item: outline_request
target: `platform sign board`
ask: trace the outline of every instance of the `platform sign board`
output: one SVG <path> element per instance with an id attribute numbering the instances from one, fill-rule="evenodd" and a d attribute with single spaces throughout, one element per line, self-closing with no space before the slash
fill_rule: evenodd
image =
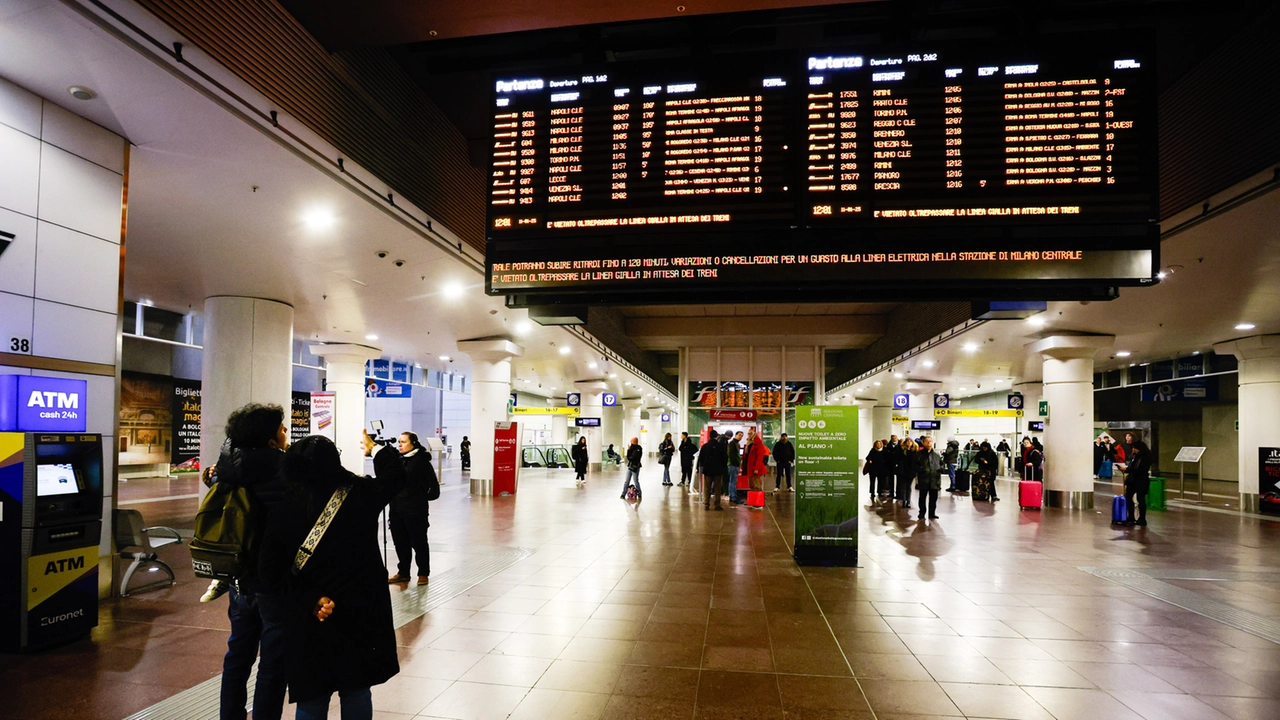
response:
<path id="1" fill-rule="evenodd" d="M 1024 404 L 1024 397 L 1018 393 L 1007 395 L 1007 405 L 1008 409 L 1015 410 L 1022 409 Z"/>
<path id="2" fill-rule="evenodd" d="M 794 557 L 799 565 L 853 566 L 857 564 L 859 460 L 858 451 L 858 411 L 856 407 L 816 406 L 796 410 L 796 476 Z"/>
<path id="3" fill-rule="evenodd" d="M 944 409 L 950 407 L 950 401 L 949 394 L 939 393 L 934 395 L 934 407 Z"/>
<path id="4" fill-rule="evenodd" d="M 607 407 L 616 407 L 618 402 L 616 393 L 602 393 L 601 400 L 602 398 L 602 406 Z"/>
<path id="5" fill-rule="evenodd" d="M 898 409 L 908 409 L 910 402 L 910 394 L 898 393 L 893 396 L 893 408 Z"/>
<path id="6" fill-rule="evenodd" d="M 1181 462 L 1196 463 L 1200 462 L 1202 456 L 1206 449 L 1205 447 L 1189 446 L 1183 446 L 1174 458 L 1174 462 Z"/>
<path id="7" fill-rule="evenodd" d="M 518 422 L 494 422 L 493 496 L 514 495 L 516 491 L 520 452 L 519 443 Z"/>
<path id="8" fill-rule="evenodd" d="M 581 403 L 581 393 L 573 392 L 566 395 L 566 403 L 568 407 L 580 407 Z"/>
<path id="9" fill-rule="evenodd" d="M 992 409 L 934 409 L 934 418 L 951 417 L 1022 417 L 1024 413 L 1020 410 Z"/>

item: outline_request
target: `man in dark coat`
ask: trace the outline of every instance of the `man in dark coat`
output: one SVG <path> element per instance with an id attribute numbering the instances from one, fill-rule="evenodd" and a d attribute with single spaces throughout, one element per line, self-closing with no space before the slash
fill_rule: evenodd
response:
<path id="1" fill-rule="evenodd" d="M 777 467 L 775 481 L 775 491 L 779 491 L 784 477 L 786 481 L 787 491 L 792 493 L 792 473 L 796 455 L 794 445 L 789 441 L 786 433 L 782 433 L 772 449 L 773 456 Z"/>
<path id="2" fill-rule="evenodd" d="M 464 436 L 462 441 L 459 446 L 460 452 L 461 470 L 466 471 L 470 469 L 471 461 L 470 452 L 471 444 L 467 436 Z"/>
<path id="3" fill-rule="evenodd" d="M 711 510 L 712 505 L 711 500 L 714 495 L 714 511 L 722 511 L 721 502 L 721 495 L 723 491 L 723 482 L 727 472 L 728 457 L 727 446 L 717 431 L 713 430 L 709 434 L 708 442 L 701 447 L 698 458 L 698 465 L 701 472 L 706 477 L 706 486 L 704 494 L 704 509 Z"/>
<path id="4" fill-rule="evenodd" d="M 416 554 L 418 565 L 417 585 L 425 585 L 429 582 L 430 562 L 428 534 L 429 524 L 429 495 L 434 484 L 438 494 L 438 486 L 430 452 L 421 445 L 416 433 L 406 432 L 399 436 L 397 447 L 405 466 L 407 477 L 406 485 L 390 502 L 389 525 L 398 562 L 396 574 L 388 579 L 388 583 L 407 583 L 411 576 L 412 556 Z"/>
<path id="5" fill-rule="evenodd" d="M 256 656 L 261 653 L 261 660 L 255 685 L 253 712 L 255 718 L 281 718 L 285 695 L 284 642 L 286 609 L 278 577 L 260 575 L 252 566 L 231 588 L 228 611 L 231 629 L 221 682 L 220 719 L 242 720 L 246 717 L 247 683 Z M 217 482 L 249 488 L 255 504 L 257 538 L 269 531 L 287 492 L 279 471 L 289 436 L 284 410 L 278 405 L 249 404 L 233 412 L 228 419 L 226 429 L 227 441 L 211 474 Z M 261 547 L 251 547 L 249 552 L 258 552 Z"/>
<path id="6" fill-rule="evenodd" d="M 692 477 L 694 466 L 694 457 L 698 451 L 698 447 L 689 437 L 688 432 L 681 432 L 682 439 L 678 448 L 681 458 L 681 477 L 679 483 L 682 486 L 688 486 Z"/>
<path id="7" fill-rule="evenodd" d="M 288 593 L 288 618 L 286 630 L 286 667 L 290 700 L 299 704 L 297 717 L 325 717 L 331 694 L 341 692 L 343 705 L 372 714 L 371 686 L 381 684 L 399 672 L 395 632 L 378 534 L 380 512 L 403 488 L 408 477 L 397 449 L 384 446 L 374 457 L 375 477 L 358 476 L 342 467 L 336 446 L 325 437 L 310 436 L 292 446 L 284 459 L 284 475 L 291 491 L 265 540 L 259 566 L 264 576 L 284 578 Z M 300 549 L 339 487 L 347 489 L 346 496 L 304 566 L 295 572 Z M 371 453 L 376 444 L 365 434 L 365 455 Z"/>
<path id="8" fill-rule="evenodd" d="M 926 518 L 926 501 L 928 518 L 936 519 L 937 502 L 941 488 L 941 477 L 944 467 L 943 459 L 933 447 L 932 437 L 925 437 L 914 465 L 919 496 L 918 518 L 922 520 Z"/>

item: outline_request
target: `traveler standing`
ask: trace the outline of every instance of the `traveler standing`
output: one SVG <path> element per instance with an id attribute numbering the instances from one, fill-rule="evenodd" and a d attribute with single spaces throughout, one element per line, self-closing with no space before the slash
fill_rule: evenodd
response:
<path id="1" fill-rule="evenodd" d="M 954 438 L 950 438 L 947 443 L 945 452 L 943 456 L 950 478 L 950 485 L 947 491 L 952 493 L 956 492 L 956 471 L 960 453 L 959 443 Z"/>
<path id="2" fill-rule="evenodd" d="M 585 484 L 585 477 L 589 461 L 589 453 L 587 445 L 587 438 L 583 435 L 571 449 L 571 455 L 574 465 L 577 485 L 580 487 Z"/>
<path id="3" fill-rule="evenodd" d="M 460 450 L 461 470 L 466 471 L 470 469 L 471 461 L 470 452 L 471 444 L 467 436 L 464 436 L 462 441 L 459 446 Z"/>
<path id="4" fill-rule="evenodd" d="M 320 720 L 327 717 L 331 695 L 339 692 L 343 720 L 367 720 L 373 716 L 370 686 L 382 684 L 399 672 L 395 631 L 376 529 L 381 511 L 406 484 L 406 468 L 395 448 L 383 447 L 374 457 L 375 477 L 360 477 L 342 467 L 337 447 L 326 437 L 310 436 L 289 447 L 282 466 L 290 494 L 265 538 L 260 567 L 264 576 L 284 579 L 287 590 L 286 661 L 290 701 L 297 703 L 296 720 Z M 378 446 L 365 432 L 362 443 L 366 457 Z"/>
<path id="5" fill-rule="evenodd" d="M 1006 466 L 1012 462 L 1012 450 L 1006 439 L 1002 437 L 1000 442 L 996 448 L 996 452 L 1004 454 L 1004 461 Z"/>
<path id="6" fill-rule="evenodd" d="M 1106 459 L 1107 451 L 1105 444 L 1104 436 L 1100 435 L 1094 440 L 1093 455 L 1093 474 L 1095 478 L 1101 477 L 1102 465 Z"/>
<path id="7" fill-rule="evenodd" d="M 727 465 L 727 445 L 717 431 L 710 430 L 708 442 L 701 447 L 698 459 L 698 466 L 706 481 L 706 486 L 704 490 L 704 510 L 712 510 L 712 499 L 714 495 L 714 511 L 722 511 L 721 502 L 721 497 Z"/>
<path id="8" fill-rule="evenodd" d="M 741 471 L 742 455 L 741 443 L 743 438 L 743 432 L 737 431 L 727 445 L 727 480 L 730 503 L 735 506 L 743 504 L 745 500 L 738 491 L 738 479 Z"/>
<path id="9" fill-rule="evenodd" d="M 430 554 L 428 538 L 429 518 L 429 503 L 433 494 L 438 498 L 439 488 L 430 452 L 421 445 L 415 432 L 404 432 L 399 437 L 397 447 L 404 464 L 407 478 L 404 488 L 391 500 L 389 516 L 390 529 L 398 563 L 396 574 L 388 579 L 388 583 L 407 583 L 411 575 L 412 556 L 416 554 L 418 565 L 417 586 L 428 585 L 430 573 Z"/>
<path id="10" fill-rule="evenodd" d="M 995 484 L 995 480 L 998 470 L 999 459 L 989 442 L 984 441 L 975 457 L 977 473 L 974 483 L 973 498 L 977 500 L 986 499 L 993 501 L 999 501 Z"/>
<path id="11" fill-rule="evenodd" d="M 885 453 L 882 440 L 876 440 L 865 459 L 863 470 L 863 475 L 867 476 L 871 499 L 873 503 L 877 500 L 878 488 L 883 471 L 882 467 L 885 462 Z"/>
<path id="12" fill-rule="evenodd" d="M 748 432 L 746 449 L 744 453 L 743 471 L 747 474 L 749 482 L 749 491 L 763 491 L 763 478 L 768 472 L 767 458 L 769 453 L 762 437 L 753 426 Z"/>
<path id="13" fill-rule="evenodd" d="M 896 479 L 903 452 L 901 443 L 895 435 L 891 435 L 885 446 L 885 465 L 887 488 L 882 483 L 882 494 L 886 494 L 886 489 L 891 501 L 900 499 L 898 496 Z"/>
<path id="14" fill-rule="evenodd" d="M 285 658 L 285 636 L 286 606 L 280 581 L 275 577 L 258 572 L 255 561 L 262 551 L 261 541 L 250 548 L 249 568 L 231 585 L 228 610 L 231 630 L 223 666 L 220 696 L 220 720 L 246 720 L 247 682 L 256 657 L 261 655 L 254 693 L 253 712 L 255 718 L 281 718 L 286 691 Z M 217 482 L 248 488 L 255 503 L 254 532 L 260 538 L 276 524 L 288 492 L 280 470 L 289 437 L 283 409 L 277 405 L 248 404 L 234 411 L 227 420 L 226 431 L 227 440 L 211 473 Z"/>
<path id="15" fill-rule="evenodd" d="M 667 432 L 658 449 L 659 457 L 659 464 L 663 466 L 663 478 L 662 485 L 669 486 L 673 485 L 670 475 L 670 467 L 675 451 L 675 447 L 671 433 Z"/>
<path id="16" fill-rule="evenodd" d="M 943 458 L 934 450 L 932 438 L 925 437 L 919 450 L 915 465 L 917 487 L 919 491 L 919 502 L 918 519 L 923 520 L 926 516 L 926 501 L 928 505 L 928 519 L 936 519 L 937 502 L 941 488 L 941 476 L 943 468 Z"/>
<path id="17" fill-rule="evenodd" d="M 621 497 L 625 500 L 628 484 L 634 484 L 637 499 L 641 498 L 642 492 L 639 480 L 639 472 L 642 465 L 643 451 L 639 444 L 638 439 L 633 437 L 626 451 L 626 459 L 627 467 Z"/>
<path id="18" fill-rule="evenodd" d="M 1151 451 L 1142 440 L 1136 440 L 1132 442 L 1129 460 L 1125 467 L 1126 471 L 1124 489 L 1128 513 L 1127 525 L 1146 526 L 1147 498 L 1150 486 L 1150 473 L 1152 466 Z"/>
<path id="19" fill-rule="evenodd" d="M 779 492 L 784 475 L 788 492 L 793 492 L 792 483 L 793 467 L 795 460 L 795 446 L 789 441 L 786 433 L 781 433 L 780 438 L 773 446 L 772 451 L 776 466 L 775 490 Z"/>
<path id="20" fill-rule="evenodd" d="M 681 474 L 679 485 L 688 487 L 693 471 L 694 456 L 698 451 L 698 446 L 691 441 L 687 432 L 682 432 L 682 440 L 678 447 L 681 463 Z"/>
<path id="21" fill-rule="evenodd" d="M 901 442 L 898 456 L 897 477 L 895 496 L 900 502 L 902 509 L 910 509 L 911 486 L 917 474 L 916 467 L 918 459 L 918 447 L 912 439 L 906 438 Z"/>
<path id="22" fill-rule="evenodd" d="M 1024 439 L 1023 466 L 1023 480 L 1028 480 L 1043 481 L 1043 454 L 1036 446 L 1032 438 Z"/>

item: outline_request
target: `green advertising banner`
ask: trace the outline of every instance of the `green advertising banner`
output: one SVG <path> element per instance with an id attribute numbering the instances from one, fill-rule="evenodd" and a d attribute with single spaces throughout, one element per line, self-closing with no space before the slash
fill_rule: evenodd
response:
<path id="1" fill-rule="evenodd" d="M 859 469 L 858 462 L 858 407 L 812 406 L 796 408 L 796 483 L 794 557 L 800 565 L 855 566 L 857 562 L 858 502 Z"/>

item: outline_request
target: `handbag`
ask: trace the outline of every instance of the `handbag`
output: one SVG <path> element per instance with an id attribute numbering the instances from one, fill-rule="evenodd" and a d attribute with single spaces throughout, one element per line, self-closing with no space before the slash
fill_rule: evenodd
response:
<path id="1" fill-rule="evenodd" d="M 299 574 L 314 552 L 346 498 L 350 490 L 349 486 L 341 486 L 336 489 L 317 519 L 315 524 L 296 553 L 291 571 L 293 575 Z"/>

